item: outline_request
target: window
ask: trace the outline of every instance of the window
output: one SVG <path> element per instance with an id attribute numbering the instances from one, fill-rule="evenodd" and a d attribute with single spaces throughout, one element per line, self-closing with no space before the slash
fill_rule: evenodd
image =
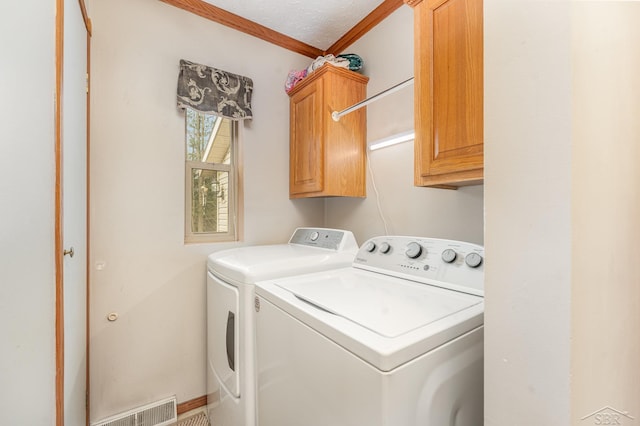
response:
<path id="1" fill-rule="evenodd" d="M 185 242 L 212 242 L 237 240 L 237 200 L 236 151 L 238 132 L 237 122 L 219 116 L 203 114 L 188 108 L 185 110 L 186 130 L 186 189 Z"/>

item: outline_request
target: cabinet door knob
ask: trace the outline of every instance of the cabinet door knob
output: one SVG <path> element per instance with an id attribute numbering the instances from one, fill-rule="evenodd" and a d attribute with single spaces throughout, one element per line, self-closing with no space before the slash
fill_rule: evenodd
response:
<path id="1" fill-rule="evenodd" d="M 74 248 L 72 247 L 68 250 L 65 249 L 63 252 L 63 256 L 69 255 L 72 259 L 74 255 Z"/>

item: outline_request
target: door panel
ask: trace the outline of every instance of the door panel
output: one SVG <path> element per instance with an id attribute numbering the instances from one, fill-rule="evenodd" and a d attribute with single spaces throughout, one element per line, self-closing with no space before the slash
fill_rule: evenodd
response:
<path id="1" fill-rule="evenodd" d="M 455 187 L 482 183 L 483 175 L 483 29 L 482 0 L 426 0 L 418 3 L 414 8 L 415 84 L 415 185 Z"/>
<path id="2" fill-rule="evenodd" d="M 64 0 L 64 42 L 62 108 L 62 225 L 63 245 L 65 250 L 73 249 L 73 258 L 69 254 L 64 256 L 63 272 L 64 328 L 64 417 L 66 425 L 82 425 L 86 423 L 86 372 L 87 352 L 86 329 L 86 312 L 87 296 L 86 292 L 87 228 L 87 175 L 86 171 L 87 159 L 87 91 L 86 87 L 87 65 L 87 34 L 80 8 L 77 0 Z"/>
<path id="3" fill-rule="evenodd" d="M 324 86 L 322 80 L 318 81 L 295 94 L 291 99 L 290 119 L 291 132 L 290 139 L 290 194 L 296 194 L 321 191 L 325 188 L 323 181 L 324 165 L 322 111 Z"/>

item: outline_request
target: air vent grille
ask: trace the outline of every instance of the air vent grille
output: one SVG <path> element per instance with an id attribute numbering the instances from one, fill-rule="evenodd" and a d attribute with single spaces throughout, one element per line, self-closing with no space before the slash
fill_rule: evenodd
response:
<path id="1" fill-rule="evenodd" d="M 176 404 L 176 398 L 172 397 L 143 406 L 137 408 L 102 420 L 96 423 L 92 423 L 92 426 L 167 426 L 177 421 Z"/>

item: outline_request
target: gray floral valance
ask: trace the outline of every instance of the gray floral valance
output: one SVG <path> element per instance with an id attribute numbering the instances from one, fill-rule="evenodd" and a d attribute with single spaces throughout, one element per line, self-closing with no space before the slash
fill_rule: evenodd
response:
<path id="1" fill-rule="evenodd" d="M 224 71 L 211 67 L 190 62 L 185 60 L 181 60 L 177 91 L 177 104 L 179 108 L 190 108 L 200 112 L 219 115 L 235 120 L 252 119 L 251 99 L 253 88 L 253 81 L 249 78 Z"/>

